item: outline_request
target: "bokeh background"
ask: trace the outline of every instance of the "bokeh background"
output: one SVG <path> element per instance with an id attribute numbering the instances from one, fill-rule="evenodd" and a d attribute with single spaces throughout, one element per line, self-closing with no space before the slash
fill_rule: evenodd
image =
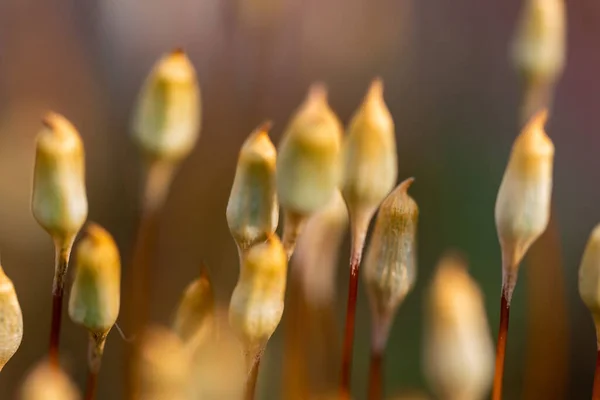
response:
<path id="1" fill-rule="evenodd" d="M 287 120 L 313 81 L 322 80 L 328 85 L 332 107 L 346 123 L 375 75 L 385 81 L 385 97 L 396 123 L 400 178 L 417 177 L 411 191 L 421 208 L 418 282 L 397 315 L 386 358 L 386 387 L 389 394 L 412 388 L 428 390 L 420 367 L 423 291 L 439 256 L 448 248 L 460 249 L 470 258 L 471 272 L 485 291 L 490 325 L 495 336 L 498 317 L 501 269 L 493 215 L 494 200 L 512 142 L 519 130 L 519 84 L 507 56 L 521 1 L 440 0 L 143 0 L 1 0 L 0 7 L 0 245 L 3 267 L 14 281 L 24 313 L 25 331 L 21 348 L 0 375 L 0 399 L 12 398 L 25 372 L 46 354 L 49 333 L 53 248 L 51 240 L 30 215 L 30 195 L 35 139 L 43 112 L 53 110 L 64 114 L 80 129 L 87 151 L 87 184 L 91 219 L 112 231 L 121 249 L 125 270 L 130 262 L 138 214 L 139 158 L 129 136 L 129 119 L 137 91 L 152 64 L 163 52 L 182 45 L 197 68 L 204 105 L 204 121 L 200 143 L 177 175 L 163 213 L 155 261 L 153 321 L 168 323 L 183 287 L 197 275 L 201 261 L 209 266 L 219 301 L 226 305 L 237 278 L 237 253 L 225 222 L 225 210 L 240 145 L 250 131 L 267 117 L 275 121 L 272 138 L 276 144 Z M 513 303 L 505 382 L 506 399 L 584 399 L 590 397 L 595 355 L 593 322 L 577 295 L 577 270 L 587 235 L 600 219 L 600 49 L 600 3 L 596 0 L 568 1 L 568 57 L 547 128 L 556 146 L 554 202 L 557 232 L 537 248 L 536 275 L 524 265 Z M 85 380 L 87 333 L 64 319 L 61 349 L 64 367 L 82 387 Z M 124 342 L 115 331 L 110 335 L 100 380 L 99 399 L 119 399 L 121 395 Z M 368 364 L 369 314 L 361 285 L 353 380 L 355 399 L 365 398 Z M 261 399 L 278 399 L 281 331 L 276 333 L 267 355 L 259 384 Z M 346 242 L 339 277 L 339 322 L 343 322 L 348 274 Z M 120 323 L 127 334 L 127 320 Z"/>

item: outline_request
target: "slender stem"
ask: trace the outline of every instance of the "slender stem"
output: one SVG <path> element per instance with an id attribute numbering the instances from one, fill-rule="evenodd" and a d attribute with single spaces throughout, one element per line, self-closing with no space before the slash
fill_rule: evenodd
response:
<path id="1" fill-rule="evenodd" d="M 510 305 L 507 299 L 506 292 L 503 287 L 501 299 L 500 322 L 498 339 L 497 344 L 495 368 L 495 372 L 493 388 L 492 400 L 501 400 L 502 396 L 502 387 L 505 357 L 507 339 L 509 322 Z"/>
<path id="2" fill-rule="evenodd" d="M 91 334 L 90 336 L 88 352 L 88 374 L 86 386 L 85 400 L 95 400 L 96 396 L 98 376 L 99 374 L 106 338 L 106 334 L 94 335 L 96 334 Z"/>
<path id="3" fill-rule="evenodd" d="M 357 233 L 356 229 L 353 229 L 352 240 L 352 245 L 350 261 L 350 275 L 346 319 L 344 334 L 340 393 L 342 398 L 346 398 L 350 396 L 351 380 L 351 375 L 353 351 L 354 330 L 357 298 L 359 269 L 366 230 Z"/>
<path id="4" fill-rule="evenodd" d="M 382 366 L 383 362 L 383 353 L 379 351 L 372 348 L 371 351 L 370 364 L 369 375 L 369 379 L 368 400 L 380 400 L 382 397 L 382 392 L 383 370 Z"/>
<path id="5" fill-rule="evenodd" d="M 592 400 L 600 400 L 600 350 L 597 351 L 597 356 L 594 380 L 592 398 Z"/>
<path id="6" fill-rule="evenodd" d="M 395 310 L 383 313 L 378 311 L 377 309 L 373 309 L 373 316 L 371 342 L 371 348 L 369 376 L 369 381 L 368 400 L 380 400 L 383 396 L 383 379 L 384 375 L 383 366 L 383 357 L 387 343 L 391 326 L 392 320 Z"/>
<path id="7" fill-rule="evenodd" d="M 62 308 L 64 289 L 64 283 L 73 242 L 73 238 L 65 241 L 55 240 L 55 273 L 53 282 L 52 301 L 52 310 L 49 354 L 50 364 L 58 368 L 59 364 L 59 350 L 60 334 L 62 318 Z"/>
<path id="8" fill-rule="evenodd" d="M 251 358 L 249 362 L 249 368 L 250 368 L 247 381 L 246 382 L 244 400 L 254 400 L 255 396 L 256 388 L 258 377 L 260 364 L 262 356 L 262 351 L 260 351 L 257 356 Z"/>

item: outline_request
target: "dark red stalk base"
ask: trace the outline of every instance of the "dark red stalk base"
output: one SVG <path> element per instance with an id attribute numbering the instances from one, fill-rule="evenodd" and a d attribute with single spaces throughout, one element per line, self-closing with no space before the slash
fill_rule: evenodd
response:
<path id="1" fill-rule="evenodd" d="M 344 398 L 349 398 L 350 392 L 353 349 L 354 329 L 355 322 L 356 306 L 358 287 L 358 275 L 362 248 L 358 251 L 353 251 L 350 262 L 350 274 L 348 298 L 346 320 L 343 346 L 341 378 L 340 395 Z"/>
<path id="2" fill-rule="evenodd" d="M 254 400 L 256 390 L 256 386 L 258 378 L 259 369 L 261 358 L 259 355 L 255 361 L 252 366 L 248 379 L 246 383 L 244 399 L 247 400 Z"/>
<path id="3" fill-rule="evenodd" d="M 382 397 L 382 391 L 383 371 L 382 367 L 383 361 L 383 356 L 382 352 L 376 349 L 372 348 L 371 352 L 371 356 L 369 373 L 369 377 L 368 400 L 380 400 Z"/>
<path id="4" fill-rule="evenodd" d="M 62 314 L 63 291 L 63 287 L 59 287 L 53 292 L 52 309 L 51 330 L 50 335 L 49 358 L 50 364 L 55 367 L 59 367 L 59 343 L 61 326 Z"/>
<path id="5" fill-rule="evenodd" d="M 85 400 L 95 400 L 96 396 L 98 377 L 98 373 L 97 371 L 95 372 L 90 369 L 88 372 L 86 387 Z"/>
<path id="6" fill-rule="evenodd" d="M 496 353 L 495 372 L 492 397 L 492 400 L 501 400 L 502 396 L 502 388 L 504 365 L 509 322 L 510 305 L 508 303 L 504 289 L 503 287 L 501 299 L 500 322 Z"/>
<path id="7" fill-rule="evenodd" d="M 598 350 L 597 355 L 596 366 L 594 380 L 592 398 L 592 400 L 600 400 L 600 350 Z"/>

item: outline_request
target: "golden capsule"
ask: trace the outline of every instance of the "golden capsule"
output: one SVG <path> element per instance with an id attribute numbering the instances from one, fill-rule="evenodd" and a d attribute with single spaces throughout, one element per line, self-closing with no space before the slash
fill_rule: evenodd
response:
<path id="1" fill-rule="evenodd" d="M 545 230 L 548 224 L 550 213 L 554 151 L 554 146 L 551 140 L 544 131 L 544 127 L 547 117 L 547 111 L 542 111 L 534 115 L 514 142 L 509 161 L 500 186 L 495 207 L 495 218 L 498 237 L 501 245 L 503 262 L 503 289 L 509 303 L 517 278 L 519 265 L 524 255 L 532 244 Z"/>
<path id="2" fill-rule="evenodd" d="M 174 331 L 185 343 L 194 338 L 197 341 L 204 341 L 212 331 L 214 320 L 214 315 L 215 309 L 213 289 L 208 275 L 204 269 L 203 269 L 199 277 L 187 286 L 177 308 L 173 324 Z"/>
<path id="3" fill-rule="evenodd" d="M 342 135 L 340 122 L 327 103 L 327 96 L 326 89 L 321 85 L 312 85 L 305 101 L 295 113 L 285 131 L 278 152 L 276 181 L 278 198 L 281 204 L 287 211 L 306 216 L 311 214 L 325 206 L 333 195 L 340 182 L 341 173 L 340 158 L 340 152 Z"/>
<path id="4" fill-rule="evenodd" d="M 80 137 L 74 126 L 63 116 L 53 113 L 48 113 L 43 120 L 44 127 L 37 136 L 32 196 L 32 213 L 39 224 L 61 245 L 70 245 L 86 220 L 88 212 L 88 206 L 85 183 L 85 158 L 83 145 Z"/>
<path id="5" fill-rule="evenodd" d="M 346 202 L 355 230 L 365 236 L 370 221 L 378 206 L 393 188 L 397 177 L 397 161 L 394 125 L 392 118 L 383 98 L 383 83 L 379 78 L 372 83 L 366 96 L 361 106 L 353 116 L 344 139 L 343 153 L 344 157 L 344 176 L 342 186 L 342 193 Z"/>
<path id="6" fill-rule="evenodd" d="M 242 264 L 238 281 L 232 295 L 229 311 L 229 319 L 231 327 L 243 344 L 248 353 L 261 351 L 279 324 L 283 313 L 287 270 L 287 256 L 277 235 L 273 235 L 265 242 L 252 247 L 242 258 Z"/>
<path id="7" fill-rule="evenodd" d="M 196 71 L 185 53 L 178 49 L 163 56 L 155 65 L 146 80 L 139 95 L 133 119 L 133 137 L 145 155 L 153 159 L 175 162 L 180 161 L 191 152 L 200 134 L 201 114 L 200 91 L 196 76 Z"/>
<path id="8" fill-rule="evenodd" d="M 586 246 L 581 263 L 579 271 L 579 282 L 578 284 L 580 297 L 591 313 L 595 323 L 598 340 L 598 349 L 600 349 L 600 225 L 597 225 L 592 232 Z"/>
<path id="9" fill-rule="evenodd" d="M 13 283 L 7 276 L 1 266 L 0 267 L 0 363 L 0 372 L 16 352 L 21 344 L 23 333 L 23 318 L 21 309 Z"/>
<path id="10" fill-rule="evenodd" d="M 486 397 L 491 387 L 494 369 L 494 348 L 486 317 L 482 294 L 478 286 L 468 274 L 465 262 L 456 256 L 446 256 L 440 262 L 428 292 L 425 317 L 424 364 L 425 373 L 435 394 L 440 398 L 454 400 L 480 400 Z"/>
<path id="11" fill-rule="evenodd" d="M 397 308 L 414 285 L 416 277 L 416 238 L 419 209 L 415 201 L 408 195 L 407 190 L 415 179 L 409 178 L 398 185 L 386 198 L 381 204 L 370 244 L 367 250 L 364 266 L 364 277 L 374 318 L 384 321 L 392 318 Z M 387 332 L 382 339 L 386 340 Z"/>
<path id="12" fill-rule="evenodd" d="M 271 124 L 267 122 L 258 127 L 245 141 L 240 152 L 235 176 L 227 207 L 226 216 L 230 231 L 239 248 L 244 251 L 255 244 L 263 242 L 274 233 L 277 226 L 279 215 L 279 207 L 277 199 L 275 180 L 276 159 L 277 153 L 268 135 Z"/>
<path id="13" fill-rule="evenodd" d="M 548 83 L 553 84 L 564 68 L 566 49 L 566 20 L 564 0 L 525 0 L 513 45 L 513 60 L 516 67 L 524 76 L 526 80 L 532 83 Z"/>
<path id="14" fill-rule="evenodd" d="M 106 335 L 114 325 L 118 317 L 120 305 L 121 262 L 118 247 L 110 234 L 97 224 L 90 223 L 87 227 L 84 238 L 79 242 L 76 248 L 76 257 L 75 274 L 69 301 L 69 316 L 75 323 L 83 326 L 95 335 Z"/>
<path id="15" fill-rule="evenodd" d="M 46 362 L 42 362 L 31 371 L 26 378 L 20 390 L 19 395 L 19 400 L 79 400 L 81 396 L 76 386 L 65 372 L 58 367 L 52 366 Z"/>

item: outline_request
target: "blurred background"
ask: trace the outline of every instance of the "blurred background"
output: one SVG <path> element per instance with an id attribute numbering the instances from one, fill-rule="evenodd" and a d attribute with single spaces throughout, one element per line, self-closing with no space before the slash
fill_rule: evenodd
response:
<path id="1" fill-rule="evenodd" d="M 30 212 L 30 192 L 34 155 L 34 139 L 43 113 L 52 110 L 66 115 L 81 132 L 87 151 L 87 185 L 91 218 L 113 232 L 122 253 L 124 269 L 129 266 L 138 216 L 139 156 L 129 137 L 129 118 L 138 90 L 157 57 L 177 46 L 185 48 L 197 69 L 204 103 L 202 136 L 196 149 L 177 175 L 163 213 L 155 262 L 153 321 L 168 324 L 183 287 L 198 274 L 201 262 L 208 264 L 219 302 L 226 306 L 238 276 L 237 253 L 226 224 L 225 210 L 240 145 L 254 127 L 267 118 L 274 121 L 272 139 L 276 144 L 289 117 L 302 100 L 311 81 L 323 80 L 329 88 L 331 105 L 345 123 L 360 102 L 372 78 L 380 75 L 385 81 L 385 97 L 396 124 L 400 178 L 416 177 L 411 193 L 421 207 L 418 283 L 397 314 L 386 357 L 386 393 L 391 394 L 411 388 L 428 391 L 420 368 L 423 294 L 439 256 L 448 248 L 459 249 L 470 258 L 471 272 L 485 291 L 490 326 L 495 336 L 498 322 L 501 267 L 493 215 L 495 198 L 511 145 L 519 129 L 519 84 L 507 56 L 521 1 L 313 0 L 144 0 L 2 0 L 0 4 L 0 246 L 3 267 L 15 284 L 24 313 L 25 329 L 22 346 L 0 375 L 0 398 L 12 398 L 25 372 L 46 354 L 49 334 L 54 247 L 48 235 L 37 225 Z M 554 205 L 557 231 L 539 245 L 523 267 L 513 302 L 505 381 L 505 399 L 584 399 L 590 396 L 596 352 L 592 320 L 577 293 L 577 269 L 588 234 L 600 218 L 600 78 L 600 3 L 595 0 L 568 2 L 568 57 L 547 128 L 556 146 Z M 86 373 L 87 333 L 64 316 L 61 346 L 62 363 L 82 388 Z M 356 400 L 366 397 L 370 318 L 365 293 L 360 286 L 353 384 Z M 100 379 L 99 399 L 119 399 L 121 395 L 124 342 L 114 330 L 109 339 Z M 261 399 L 279 399 L 282 329 L 277 330 L 266 356 L 259 383 Z M 345 317 L 348 241 L 341 249 L 338 300 L 340 325 Z M 533 262 L 537 275 L 527 270 Z"/>

